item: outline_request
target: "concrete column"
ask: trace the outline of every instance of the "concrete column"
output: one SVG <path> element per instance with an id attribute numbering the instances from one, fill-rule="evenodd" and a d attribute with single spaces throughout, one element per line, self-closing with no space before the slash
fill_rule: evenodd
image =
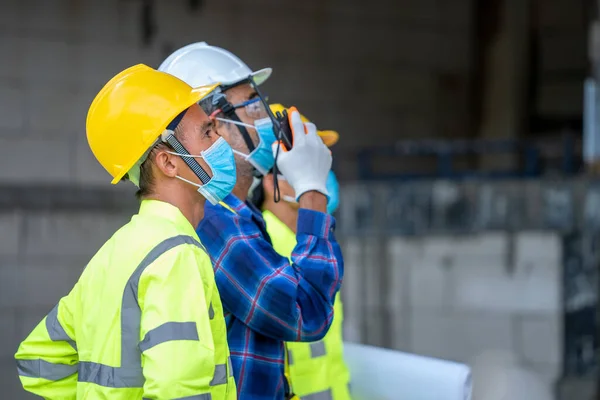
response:
<path id="1" fill-rule="evenodd" d="M 499 8 L 500 13 L 499 18 L 498 30 L 489 47 L 485 56 L 484 70 L 482 120 L 480 137 L 490 139 L 507 139 L 516 138 L 522 133 L 527 112 L 526 105 L 530 47 L 529 42 L 530 0 L 504 0 Z M 480 158 L 479 165 L 485 168 L 511 168 L 516 165 L 517 157 L 509 155 L 492 157 L 485 155 Z"/>

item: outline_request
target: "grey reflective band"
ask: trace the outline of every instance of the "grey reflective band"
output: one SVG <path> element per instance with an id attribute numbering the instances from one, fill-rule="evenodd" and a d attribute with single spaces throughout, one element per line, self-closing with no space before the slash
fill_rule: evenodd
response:
<path id="1" fill-rule="evenodd" d="M 154 329 L 147 332 L 143 340 L 139 343 L 139 348 L 142 353 L 149 349 L 162 343 L 170 341 L 180 341 L 184 340 L 193 341 L 198 341 L 199 339 L 197 330 L 197 326 L 195 322 L 167 322 Z"/>
<path id="2" fill-rule="evenodd" d="M 291 365 L 294 363 L 292 355 L 292 351 L 288 349 L 287 350 L 287 346 L 286 348 L 288 359 L 288 364 Z"/>
<path id="3" fill-rule="evenodd" d="M 211 301 L 209 308 L 209 319 L 213 319 L 215 314 L 214 313 L 213 305 Z"/>
<path id="4" fill-rule="evenodd" d="M 143 388 L 144 380 L 141 364 L 141 354 L 139 338 L 141 319 L 141 311 L 138 304 L 138 289 L 140 278 L 145 269 L 166 252 L 178 246 L 186 244 L 193 245 L 205 249 L 197 240 L 190 236 L 181 235 L 166 239 L 153 248 L 140 263 L 131 276 L 126 284 L 123 296 L 121 312 L 121 367 L 113 367 L 97 363 L 80 361 L 78 379 L 81 382 L 93 383 L 104 387 L 123 388 Z M 209 400 L 211 395 L 203 394 L 188 399 L 196 399 Z"/>
<path id="5" fill-rule="evenodd" d="M 186 397 L 178 398 L 172 400 L 212 400 L 212 395 L 209 393 L 204 393 L 206 394 L 197 395 Z M 144 398 L 142 399 L 145 400 L 150 400 L 152 399 Z"/>
<path id="6" fill-rule="evenodd" d="M 18 375 L 25 377 L 40 378 L 52 381 L 58 381 L 66 378 L 78 372 L 78 365 L 55 364 L 39 359 L 34 360 L 17 360 Z"/>
<path id="7" fill-rule="evenodd" d="M 46 321 L 45 323 L 49 336 L 52 341 L 64 341 L 68 343 L 77 351 L 77 347 L 75 341 L 70 338 L 58 320 L 58 303 L 50 312 L 46 317 Z"/>
<path id="8" fill-rule="evenodd" d="M 233 377 L 233 371 L 231 361 L 231 357 L 229 356 L 227 360 L 227 363 L 229 372 L 229 376 L 232 377 Z"/>
<path id="9" fill-rule="evenodd" d="M 334 398 L 333 397 L 331 389 L 329 389 L 324 391 L 302 396 L 302 400 L 331 400 Z"/>
<path id="10" fill-rule="evenodd" d="M 34 360 L 17 360 L 17 364 L 18 374 L 25 377 L 40 378 L 53 381 L 64 379 L 78 372 L 78 365 L 58 364 L 51 363 L 40 359 Z M 58 303 L 46 317 L 45 323 L 49 338 L 53 341 L 63 341 L 67 343 L 77 352 L 77 347 L 75 341 L 70 338 L 58 320 Z"/>
<path id="11" fill-rule="evenodd" d="M 326 351 L 324 341 L 320 340 L 320 341 L 309 343 L 311 354 L 311 358 L 320 357 L 325 355 Z M 294 360 L 292 355 L 292 351 L 286 347 L 288 361 L 288 365 L 292 365 L 294 364 Z"/>
<path id="12" fill-rule="evenodd" d="M 145 381 L 142 372 L 141 366 L 131 367 L 112 367 L 99 363 L 79 361 L 79 370 L 78 381 L 83 382 L 93 383 L 101 386 L 115 388 L 142 388 Z"/>
<path id="13" fill-rule="evenodd" d="M 215 366 L 215 369 L 213 377 L 209 385 L 211 386 L 215 386 L 227 383 L 227 364 L 219 364 Z"/>
<path id="14" fill-rule="evenodd" d="M 310 343 L 311 357 L 313 358 L 323 356 L 326 354 L 325 343 L 321 340 L 321 341 Z"/>

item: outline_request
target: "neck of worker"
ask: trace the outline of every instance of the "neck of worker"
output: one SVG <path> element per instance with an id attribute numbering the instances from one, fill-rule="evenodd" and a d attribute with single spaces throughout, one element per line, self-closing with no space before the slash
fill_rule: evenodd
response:
<path id="1" fill-rule="evenodd" d="M 272 196 L 264 200 L 263 206 L 263 210 L 269 211 L 274 215 L 282 222 L 291 230 L 296 234 L 297 228 L 298 210 L 291 205 L 287 202 L 282 200 L 275 202 Z"/>
<path id="2" fill-rule="evenodd" d="M 170 189 L 159 191 L 147 197 L 147 199 L 161 201 L 170 204 L 179 209 L 183 216 L 187 219 L 195 230 L 204 216 L 204 208 L 206 201 L 204 197 L 194 190 L 186 190 L 189 188 L 183 187 L 172 187 Z"/>
<path id="3" fill-rule="evenodd" d="M 253 181 L 253 175 L 242 175 L 238 174 L 237 181 L 232 193 L 234 195 L 243 202 L 247 201 L 249 191 Z"/>

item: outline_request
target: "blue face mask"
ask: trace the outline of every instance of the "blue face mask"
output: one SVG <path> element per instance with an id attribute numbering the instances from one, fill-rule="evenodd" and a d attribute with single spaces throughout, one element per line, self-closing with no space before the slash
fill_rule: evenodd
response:
<path id="1" fill-rule="evenodd" d="M 335 175 L 331 169 L 326 182 L 326 187 L 329 196 L 329 200 L 327 206 L 327 212 L 332 215 L 337 209 L 339 205 L 339 184 Z"/>
<path id="2" fill-rule="evenodd" d="M 259 141 L 255 148 L 249 155 L 235 150 L 233 150 L 234 153 L 242 157 L 253 166 L 257 171 L 265 176 L 274 165 L 274 159 L 271 146 L 276 140 L 273 123 L 269 117 L 257 120 L 251 125 L 236 121 L 227 119 L 215 118 L 220 121 L 237 125 L 241 125 L 246 127 L 255 129 L 258 135 Z"/>
<path id="3" fill-rule="evenodd" d="M 232 149 L 224 139 L 221 137 L 216 141 L 206 150 L 202 151 L 200 155 L 189 155 L 172 152 L 168 153 L 182 157 L 203 158 L 206 163 L 212 172 L 212 176 L 209 182 L 203 185 L 193 182 L 179 176 L 175 176 L 179 179 L 197 187 L 199 193 L 209 201 L 213 205 L 217 204 L 225 198 L 233 189 L 236 183 L 236 171 L 234 155 Z"/>

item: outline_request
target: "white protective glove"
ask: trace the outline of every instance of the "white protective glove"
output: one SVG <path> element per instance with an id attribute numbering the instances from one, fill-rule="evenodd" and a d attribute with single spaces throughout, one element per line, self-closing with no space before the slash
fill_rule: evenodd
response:
<path id="1" fill-rule="evenodd" d="M 332 163 L 332 157 L 331 152 L 317 134 L 316 126 L 312 123 L 303 123 L 298 110 L 292 109 L 289 115 L 289 119 L 293 137 L 293 145 L 291 150 L 287 151 L 283 146 L 276 142 L 271 146 L 275 157 L 279 145 L 279 153 L 277 157 L 277 167 L 295 191 L 296 201 L 305 193 L 309 191 L 317 191 L 328 197 L 328 192 L 326 188 L 326 182 Z"/>

